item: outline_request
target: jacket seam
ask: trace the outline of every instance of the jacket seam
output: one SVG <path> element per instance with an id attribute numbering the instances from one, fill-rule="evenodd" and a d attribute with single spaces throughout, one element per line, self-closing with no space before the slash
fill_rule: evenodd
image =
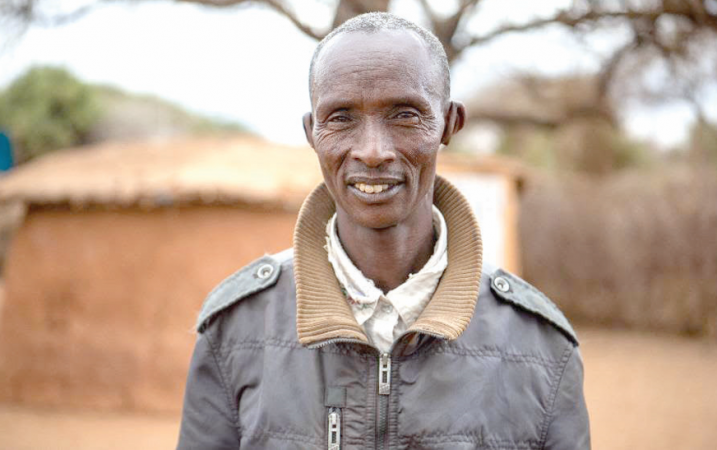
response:
<path id="1" fill-rule="evenodd" d="M 211 354 L 219 372 L 219 376 L 223 391 L 224 391 L 228 405 L 231 409 L 238 441 L 240 444 L 242 436 L 241 429 L 239 424 L 238 407 L 232 399 L 232 397 L 228 388 L 227 376 L 217 354 L 218 350 L 209 335 L 211 333 L 207 332 L 205 336 L 209 345 Z"/>
<path id="2" fill-rule="evenodd" d="M 289 430 L 279 430 L 273 431 L 266 429 L 255 429 L 248 433 L 247 432 L 249 438 L 256 438 L 267 437 L 270 439 L 274 439 L 284 441 L 300 442 L 313 444 L 319 446 L 321 445 L 321 440 L 311 435 L 305 435 Z"/>
<path id="3" fill-rule="evenodd" d="M 515 441 L 504 439 L 490 438 L 486 438 L 480 430 L 480 432 L 447 434 L 434 433 L 425 435 L 421 435 L 405 436 L 401 437 L 401 443 L 409 445 L 413 443 L 434 444 L 465 443 L 469 443 L 476 444 L 483 448 L 498 449 L 525 449 L 536 450 L 540 448 L 540 443 L 533 440 Z"/>
<path id="4" fill-rule="evenodd" d="M 262 339 L 258 340 L 247 340 L 234 343 L 230 345 L 220 345 L 217 351 L 223 355 L 234 350 L 262 350 L 267 347 L 287 348 L 291 349 L 313 351 L 312 349 L 306 347 L 300 343 L 295 341 L 276 339 Z M 319 350 L 324 353 L 347 355 L 356 355 L 367 360 L 370 356 L 361 351 L 348 348 L 343 348 L 336 346 L 329 346 L 323 347 Z"/>
<path id="5" fill-rule="evenodd" d="M 365 425 L 366 447 L 368 449 L 376 448 L 376 412 L 378 404 L 377 385 L 373 382 L 377 382 L 379 380 L 373 378 L 375 374 L 375 368 L 371 361 L 367 361 L 369 368 L 365 371 L 366 398 L 366 406 L 364 409 Z"/>
<path id="6" fill-rule="evenodd" d="M 258 340 L 249 340 L 237 342 L 230 345 L 223 345 L 218 349 L 220 353 L 224 354 L 233 350 L 249 350 L 262 349 L 266 347 L 293 348 L 298 349 L 305 348 L 299 343 L 290 341 L 275 339 L 262 339 Z"/>
<path id="7" fill-rule="evenodd" d="M 417 352 L 412 355 L 402 358 L 405 360 L 416 359 L 434 354 L 444 353 L 465 356 L 469 356 L 491 358 L 497 358 L 503 361 L 520 363 L 535 364 L 545 368 L 551 368 L 562 362 L 562 358 L 558 359 L 550 359 L 541 357 L 536 355 L 508 352 L 503 351 L 499 349 L 479 348 L 470 348 L 450 347 L 445 345 L 425 352 Z"/>
<path id="8" fill-rule="evenodd" d="M 549 401 L 549 408 L 545 416 L 542 428 L 540 443 L 540 449 L 544 449 L 547 438 L 548 430 L 553 418 L 555 405 L 558 393 L 568 364 L 575 350 L 575 346 L 571 345 L 563 352 L 561 365 L 556 375 L 556 379 L 550 384 L 554 384 Z"/>

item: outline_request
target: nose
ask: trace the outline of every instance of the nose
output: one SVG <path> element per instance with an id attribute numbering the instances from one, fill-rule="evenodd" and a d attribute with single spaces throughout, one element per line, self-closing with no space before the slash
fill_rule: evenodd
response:
<path id="1" fill-rule="evenodd" d="M 360 135 L 358 141 L 353 150 L 352 157 L 370 168 L 377 168 L 387 163 L 393 162 L 396 156 L 393 146 L 393 142 L 384 124 L 379 121 L 366 121 L 360 131 Z"/>

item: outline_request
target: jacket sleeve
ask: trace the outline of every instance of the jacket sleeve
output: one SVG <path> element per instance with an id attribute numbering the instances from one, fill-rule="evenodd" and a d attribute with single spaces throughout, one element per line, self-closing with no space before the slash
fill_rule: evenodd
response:
<path id="1" fill-rule="evenodd" d="M 583 391 L 583 364 L 578 348 L 574 347 L 565 366 L 558 384 L 553 403 L 551 418 L 547 431 L 544 450 L 590 450 L 590 435 L 588 414 Z"/>
<path id="2" fill-rule="evenodd" d="M 181 425 L 177 450 L 235 450 L 240 448 L 240 438 L 238 424 L 238 414 L 236 402 L 232 397 L 227 387 L 225 378 L 208 332 L 199 334 L 191 361 L 186 386 Z"/>

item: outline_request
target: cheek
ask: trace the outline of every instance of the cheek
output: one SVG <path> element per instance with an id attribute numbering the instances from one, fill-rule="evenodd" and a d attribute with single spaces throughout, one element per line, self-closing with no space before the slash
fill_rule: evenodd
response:
<path id="1" fill-rule="evenodd" d="M 341 184 L 340 180 L 342 176 L 342 163 L 344 159 L 344 154 L 336 144 L 329 142 L 325 140 L 315 146 L 317 157 L 326 185 L 333 194 L 337 186 Z"/>
<path id="2" fill-rule="evenodd" d="M 435 167 L 439 143 L 429 139 L 425 139 L 420 142 L 412 142 L 412 146 L 403 148 L 412 148 L 412 150 L 404 153 L 405 157 L 413 168 L 419 173 L 431 170 Z"/>
<path id="3" fill-rule="evenodd" d="M 317 152 L 320 166 L 323 174 L 324 180 L 328 183 L 332 184 L 334 178 L 336 178 L 339 172 L 340 168 L 340 159 L 332 152 L 328 152 L 325 151 L 321 152 Z"/>
<path id="4" fill-rule="evenodd" d="M 321 132 L 315 132 L 314 137 L 315 149 L 320 161 L 322 165 L 335 159 L 338 152 L 339 144 L 337 137 L 333 133 Z"/>

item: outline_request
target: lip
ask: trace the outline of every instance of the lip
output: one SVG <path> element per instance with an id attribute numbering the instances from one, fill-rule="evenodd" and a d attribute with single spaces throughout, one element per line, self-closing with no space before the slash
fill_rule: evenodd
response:
<path id="1" fill-rule="evenodd" d="M 394 177 L 380 177 L 358 176 L 351 176 L 347 178 L 346 183 L 348 185 L 353 186 L 360 183 L 375 185 L 380 184 L 386 184 L 390 186 L 398 185 L 403 183 L 403 179 Z"/>

